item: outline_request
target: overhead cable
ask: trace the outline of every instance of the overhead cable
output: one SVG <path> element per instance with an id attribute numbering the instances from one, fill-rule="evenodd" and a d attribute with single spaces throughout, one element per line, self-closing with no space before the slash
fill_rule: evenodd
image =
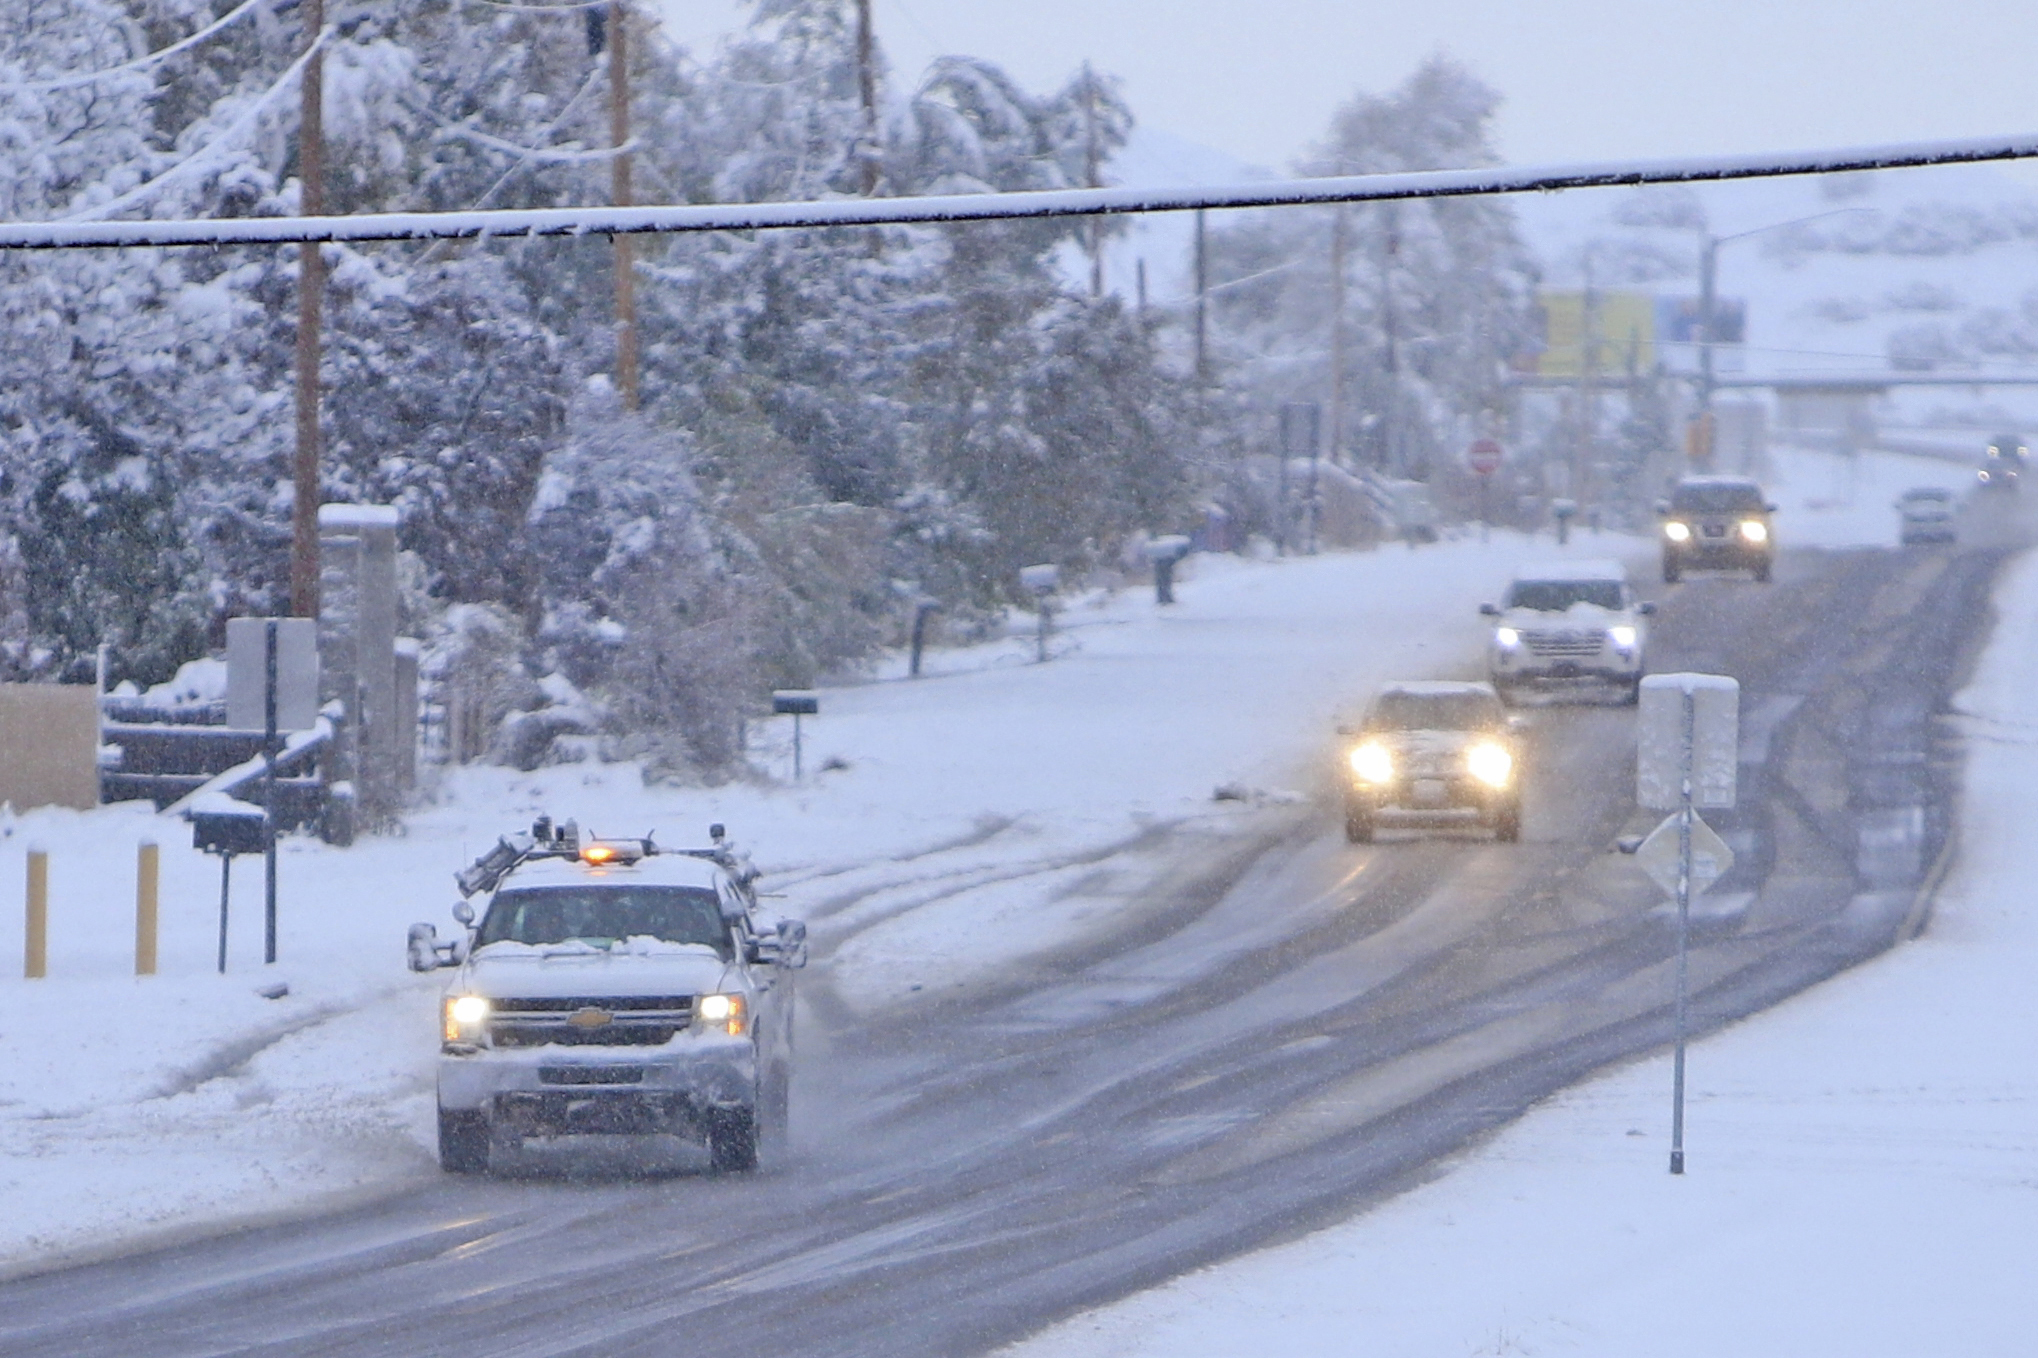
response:
<path id="1" fill-rule="evenodd" d="M 1596 187 L 1721 181 L 2038 158 L 2038 133 L 2011 136 L 1793 152 L 1535 167 L 1499 167 L 1274 181 L 1220 188 L 1100 188 L 892 198 L 698 205 L 653 205 L 185 221 L 43 222 L 0 224 L 0 248 L 31 249 L 548 236 L 679 233 L 961 222 L 1484 196 Z"/>

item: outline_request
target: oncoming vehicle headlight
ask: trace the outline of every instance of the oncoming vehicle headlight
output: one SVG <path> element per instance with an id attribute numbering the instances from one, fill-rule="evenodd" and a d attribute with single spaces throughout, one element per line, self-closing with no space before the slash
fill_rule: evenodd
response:
<path id="1" fill-rule="evenodd" d="M 443 1006 L 443 1038 L 448 1042 L 477 1040 L 491 1012 L 492 1006 L 487 998 L 472 994 L 446 997 Z"/>
<path id="2" fill-rule="evenodd" d="M 1467 768 L 1473 777 L 1493 788 L 1505 788 L 1511 779 L 1513 759 L 1508 750 L 1500 744 L 1489 741 L 1481 741 L 1470 746 L 1466 753 Z"/>
<path id="3" fill-rule="evenodd" d="M 1394 775 L 1392 756 L 1385 746 L 1375 741 L 1369 741 L 1354 748 L 1349 755 L 1350 766 L 1358 778 L 1365 782 L 1379 784 L 1390 782 Z"/>
<path id="4" fill-rule="evenodd" d="M 1665 523 L 1663 530 L 1666 537 L 1673 542 L 1681 543 L 1689 540 L 1691 535 L 1690 526 L 1680 521 L 1673 520 Z"/>
<path id="5" fill-rule="evenodd" d="M 1519 645 L 1521 640 L 1520 633 L 1517 629 L 1510 627 L 1497 627 L 1494 636 L 1496 644 L 1503 649 L 1512 649 Z"/>
<path id="6" fill-rule="evenodd" d="M 1748 541 L 1758 543 L 1766 541 L 1769 535 L 1767 527 L 1759 520 L 1750 519 L 1742 521 L 1739 526 L 1740 533 Z"/>
<path id="7" fill-rule="evenodd" d="M 732 1036 L 740 1036 L 745 1032 L 746 1012 L 744 997 L 739 994 L 704 994 L 696 1001 L 695 1014 L 698 1025 L 704 1030 L 720 1031 Z"/>
<path id="8" fill-rule="evenodd" d="M 1625 625 L 1618 625 L 1609 628 L 1607 634 L 1610 641 L 1617 648 L 1623 650 L 1632 650 L 1636 644 L 1638 634 L 1636 627 Z"/>

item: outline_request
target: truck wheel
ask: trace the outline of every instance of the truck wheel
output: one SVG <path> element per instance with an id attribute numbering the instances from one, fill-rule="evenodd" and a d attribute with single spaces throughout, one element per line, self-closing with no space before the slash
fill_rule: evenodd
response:
<path id="1" fill-rule="evenodd" d="M 485 1172 L 488 1167 L 489 1132 L 485 1115 L 477 1111 L 450 1111 L 440 1108 L 438 1114 L 438 1153 L 442 1170 L 451 1173 L 473 1174 Z"/>
<path id="2" fill-rule="evenodd" d="M 1494 676 L 1491 681 L 1498 697 L 1504 706 L 1511 707 L 1516 706 L 1518 701 L 1518 693 L 1514 686 Z"/>
<path id="3" fill-rule="evenodd" d="M 1345 833 L 1348 842 L 1355 844 L 1372 843 L 1374 838 L 1374 824 L 1372 815 L 1365 810 L 1348 808 L 1345 817 Z"/>
<path id="4" fill-rule="evenodd" d="M 708 1118 L 708 1142 L 712 1169 L 718 1172 L 749 1172 L 757 1167 L 757 1129 L 754 1109 L 716 1109 Z"/>
<path id="5" fill-rule="evenodd" d="M 1641 690 L 1642 676 L 1638 674 L 1626 684 L 1622 699 L 1623 705 L 1632 706 L 1638 705 Z"/>
<path id="6" fill-rule="evenodd" d="M 1662 581 L 1667 584 L 1674 584 L 1679 582 L 1681 575 L 1681 570 L 1679 564 L 1666 556 L 1662 565 Z"/>
<path id="7" fill-rule="evenodd" d="M 1754 582 L 1759 583 L 1770 583 L 1772 574 L 1772 562 L 1768 559 L 1764 559 L 1755 566 L 1752 573 Z"/>
<path id="8" fill-rule="evenodd" d="M 1518 802 L 1510 802 L 1501 806 L 1495 814 L 1494 831 L 1496 842 L 1511 843 L 1519 842 L 1521 809 Z"/>

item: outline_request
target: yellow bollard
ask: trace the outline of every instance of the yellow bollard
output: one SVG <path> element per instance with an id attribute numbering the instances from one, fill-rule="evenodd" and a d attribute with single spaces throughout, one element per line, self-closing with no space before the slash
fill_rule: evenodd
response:
<path id="1" fill-rule="evenodd" d="M 139 976 L 154 975 L 157 969 L 159 850 L 156 843 L 145 841 L 138 845 L 137 862 L 135 963 L 135 974 Z"/>
<path id="2" fill-rule="evenodd" d="M 39 849 L 31 849 L 27 856 L 27 884 L 26 933 L 24 953 L 24 977 L 30 979 L 45 978 L 47 970 L 47 906 L 48 884 L 47 853 Z"/>

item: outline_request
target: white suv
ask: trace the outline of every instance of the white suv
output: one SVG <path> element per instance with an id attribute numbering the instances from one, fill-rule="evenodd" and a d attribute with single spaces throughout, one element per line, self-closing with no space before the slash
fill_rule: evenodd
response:
<path id="1" fill-rule="evenodd" d="M 1562 561 L 1516 573 L 1502 605 L 1482 604 L 1481 613 L 1495 620 L 1489 645 L 1489 672 L 1494 689 L 1508 702 L 1524 687 L 1616 687 L 1625 703 L 1635 703 L 1645 668 L 1648 617 L 1655 613 L 1655 604 L 1637 601 L 1621 564 L 1611 560 Z"/>

